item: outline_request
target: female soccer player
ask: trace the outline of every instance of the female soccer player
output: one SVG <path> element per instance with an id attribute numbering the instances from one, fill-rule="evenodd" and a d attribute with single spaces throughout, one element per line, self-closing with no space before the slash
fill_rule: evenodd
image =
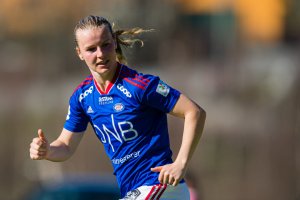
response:
<path id="1" fill-rule="evenodd" d="M 121 192 L 122 199 L 189 199 L 189 192 L 183 178 L 189 162 L 202 134 L 206 115 L 203 109 L 183 94 L 168 85 L 156 76 L 139 73 L 123 64 L 125 59 L 122 53 L 121 45 L 129 46 L 137 40 L 123 38 L 125 34 L 135 35 L 145 31 L 137 28 L 126 31 L 113 31 L 111 25 L 105 18 L 97 16 L 89 16 L 79 21 L 74 30 L 77 54 L 81 60 L 85 62 L 91 73 L 75 90 L 70 99 L 68 112 L 63 130 L 57 139 L 51 143 L 48 142 L 42 130 L 38 129 L 38 137 L 34 138 L 30 146 L 30 157 L 34 160 L 46 159 L 52 161 L 63 161 L 69 158 L 75 151 L 83 136 L 88 124 L 92 126 L 98 139 L 103 143 L 107 154 L 111 161 Z M 182 141 L 179 152 L 173 163 L 172 159 L 172 152 L 170 148 L 169 137 L 167 125 L 167 113 L 184 119 L 184 127 Z"/>

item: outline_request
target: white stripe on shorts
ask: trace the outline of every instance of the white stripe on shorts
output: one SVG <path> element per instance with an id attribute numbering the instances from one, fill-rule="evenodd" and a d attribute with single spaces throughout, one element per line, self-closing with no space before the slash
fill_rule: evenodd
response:
<path id="1" fill-rule="evenodd" d="M 159 184 L 151 186 L 144 186 L 138 187 L 138 188 L 127 193 L 125 197 L 120 200 L 172 200 L 189 200 L 190 198 L 189 191 L 187 186 L 186 183 L 182 183 L 175 186 L 176 187 L 170 185 L 164 184 Z"/>

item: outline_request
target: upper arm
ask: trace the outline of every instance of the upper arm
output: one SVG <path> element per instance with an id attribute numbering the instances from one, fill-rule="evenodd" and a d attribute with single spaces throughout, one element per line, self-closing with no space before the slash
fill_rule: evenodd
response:
<path id="1" fill-rule="evenodd" d="M 184 118 L 188 113 L 196 113 L 205 112 L 202 108 L 193 101 L 187 97 L 183 94 L 180 94 L 180 96 L 178 100 L 173 108 L 170 113 L 171 115 Z"/>

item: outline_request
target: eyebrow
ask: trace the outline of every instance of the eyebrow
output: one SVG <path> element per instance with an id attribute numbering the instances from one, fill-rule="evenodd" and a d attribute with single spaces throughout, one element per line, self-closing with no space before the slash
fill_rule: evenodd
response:
<path id="1" fill-rule="evenodd" d="M 83 48 L 88 49 L 95 46 L 93 43 L 92 45 L 88 45 Z M 110 38 L 107 39 L 102 42 L 101 41 L 101 45 L 103 43 L 105 43 L 110 41 Z"/>

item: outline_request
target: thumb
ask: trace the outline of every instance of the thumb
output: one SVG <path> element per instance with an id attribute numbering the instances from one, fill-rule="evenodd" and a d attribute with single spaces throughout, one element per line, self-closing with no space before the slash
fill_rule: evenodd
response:
<path id="1" fill-rule="evenodd" d="M 162 168 L 162 166 L 158 166 L 150 169 L 152 170 L 150 171 L 155 172 L 160 172 Z"/>
<path id="2" fill-rule="evenodd" d="M 42 130 L 43 129 L 38 129 L 38 134 L 39 140 L 40 138 L 43 142 L 47 142 L 47 140 Z"/>

